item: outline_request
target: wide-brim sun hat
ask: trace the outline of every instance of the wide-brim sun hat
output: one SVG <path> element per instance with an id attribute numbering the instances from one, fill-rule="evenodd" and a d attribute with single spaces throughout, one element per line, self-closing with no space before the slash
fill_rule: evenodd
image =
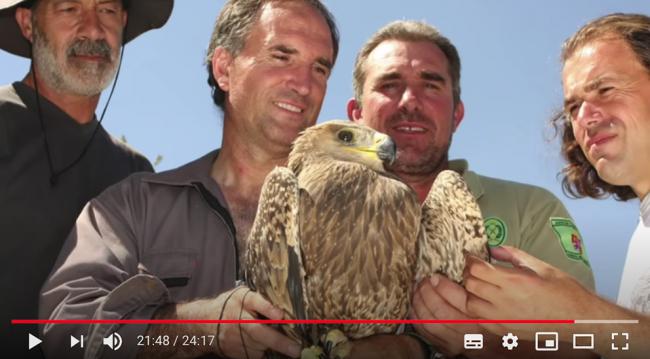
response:
<path id="1" fill-rule="evenodd" d="M 130 0 L 124 1 L 128 13 L 126 26 L 124 36 L 124 43 L 127 43 L 144 32 L 162 27 L 167 21 L 171 14 L 173 6 L 173 0 Z M 29 0 L 0 0 L 0 48 L 13 54 L 28 58 L 31 57 L 31 43 L 23 36 L 15 19 L 15 11 L 16 7 Z"/>

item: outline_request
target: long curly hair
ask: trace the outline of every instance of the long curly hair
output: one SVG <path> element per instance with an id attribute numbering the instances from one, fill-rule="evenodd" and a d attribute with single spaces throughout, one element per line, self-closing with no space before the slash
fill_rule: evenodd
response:
<path id="1" fill-rule="evenodd" d="M 569 196 L 574 198 L 589 197 L 598 199 L 613 196 L 616 200 L 625 201 L 638 197 L 630 186 L 621 186 L 613 185 L 600 178 L 596 170 L 586 157 L 576 140 L 572 129 L 571 122 L 563 111 L 558 111 L 553 117 L 551 121 L 557 135 L 561 136 L 561 153 L 567 163 L 560 173 L 562 180 L 563 191 Z M 563 65 L 571 58 L 576 51 L 588 44 L 600 40 L 624 40 L 634 52 L 641 64 L 650 72 L 650 17 L 640 14 L 631 14 L 615 13 L 598 18 L 586 24 L 563 44 L 561 58 Z"/>

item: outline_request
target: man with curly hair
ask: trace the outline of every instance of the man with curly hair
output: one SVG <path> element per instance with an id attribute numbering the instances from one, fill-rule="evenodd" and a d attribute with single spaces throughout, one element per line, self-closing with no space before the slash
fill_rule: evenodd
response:
<path id="1" fill-rule="evenodd" d="M 553 121 L 562 138 L 562 153 L 568 163 L 563 172 L 563 187 L 571 196 L 601 198 L 612 195 L 618 200 L 625 201 L 636 198 L 640 200 L 640 221 L 631 239 L 616 306 L 586 289 L 565 273 L 516 249 L 506 247 L 492 250 L 495 259 L 511 262 L 516 269 L 497 267 L 470 257 L 466 271 L 466 287 L 471 294 L 467 302 L 468 310 L 481 318 L 513 319 L 517 318 L 554 319 L 613 319 L 630 321 L 636 324 L 580 324 L 570 328 L 573 332 L 594 333 L 596 352 L 609 358 L 626 357 L 639 359 L 641 354 L 650 352 L 650 278 L 650 188 L 650 168 L 647 164 L 650 157 L 650 17 L 639 14 L 612 14 L 591 21 L 565 42 L 562 53 L 563 68 L 564 110 Z M 507 330 L 516 330 L 519 337 L 533 338 L 539 329 L 508 325 L 489 325 L 488 329 L 501 333 Z M 571 332 L 560 332 L 560 339 L 571 340 Z M 621 345 L 620 333 L 626 334 Z"/>

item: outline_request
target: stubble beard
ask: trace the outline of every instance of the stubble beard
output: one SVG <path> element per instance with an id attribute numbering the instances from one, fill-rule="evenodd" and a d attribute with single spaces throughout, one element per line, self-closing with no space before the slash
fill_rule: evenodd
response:
<path id="1" fill-rule="evenodd" d="M 403 150 L 398 150 L 396 161 L 390 168 L 391 171 L 412 176 L 424 176 L 439 172 L 448 162 L 448 152 L 450 145 L 449 141 L 447 146 L 432 146 L 427 150 L 420 154 L 415 154 L 414 158 L 405 159 Z"/>
<path id="2" fill-rule="evenodd" d="M 92 96 L 99 95 L 110 83 L 114 77 L 117 70 L 117 61 L 119 54 L 116 54 L 104 40 L 75 40 L 66 50 L 63 59 L 59 60 L 56 53 L 47 37 L 36 24 L 34 24 L 33 49 L 33 60 L 41 79 L 50 87 L 60 92 L 81 96 Z M 106 57 L 107 61 L 99 62 L 88 62 L 74 61 L 72 56 L 76 53 L 93 54 Z"/>
<path id="3" fill-rule="evenodd" d="M 444 169 L 448 162 L 448 152 L 451 145 L 452 137 L 451 132 L 448 139 L 444 144 L 433 143 L 422 152 L 418 153 L 414 153 L 415 149 L 406 143 L 401 150 L 398 143 L 398 151 L 396 161 L 390 166 L 389 170 L 396 173 L 404 174 L 410 176 L 425 176 L 437 173 Z M 431 137 L 435 138 L 437 127 L 435 123 L 419 112 L 411 113 L 406 113 L 402 112 L 394 115 L 387 121 L 389 127 L 393 127 L 402 121 L 423 122 L 434 124 L 432 130 Z M 407 150 L 410 153 L 406 154 Z"/>

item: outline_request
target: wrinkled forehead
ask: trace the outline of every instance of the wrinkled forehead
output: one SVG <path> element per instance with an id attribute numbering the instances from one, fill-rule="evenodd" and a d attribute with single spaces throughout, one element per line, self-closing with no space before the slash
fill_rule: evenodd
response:
<path id="1" fill-rule="evenodd" d="M 576 49 L 570 57 L 565 61 L 562 73 L 562 79 L 565 96 L 587 90 L 592 87 L 593 84 L 607 80 L 618 79 L 628 79 L 637 75 L 641 72 L 646 72 L 645 68 L 627 42 L 619 38 L 606 38 L 592 41 Z"/>
<path id="2" fill-rule="evenodd" d="M 306 2 L 302 1 L 270 1 L 262 6 L 258 19 L 253 24 L 251 31 L 251 35 L 256 32 L 266 34 L 266 37 L 277 36 L 303 36 L 309 39 L 309 42 L 315 47 L 319 45 L 326 47 L 330 54 L 330 60 L 332 60 L 333 54 L 333 46 L 330 34 L 329 26 L 323 16 L 314 8 Z"/>
<path id="3" fill-rule="evenodd" d="M 379 44 L 369 55 L 365 65 L 365 70 L 368 78 L 373 77 L 382 76 L 392 73 L 396 76 L 401 76 L 407 73 L 436 72 L 448 77 L 448 61 L 442 51 L 435 45 L 429 42 L 423 41 L 386 40 Z"/>

